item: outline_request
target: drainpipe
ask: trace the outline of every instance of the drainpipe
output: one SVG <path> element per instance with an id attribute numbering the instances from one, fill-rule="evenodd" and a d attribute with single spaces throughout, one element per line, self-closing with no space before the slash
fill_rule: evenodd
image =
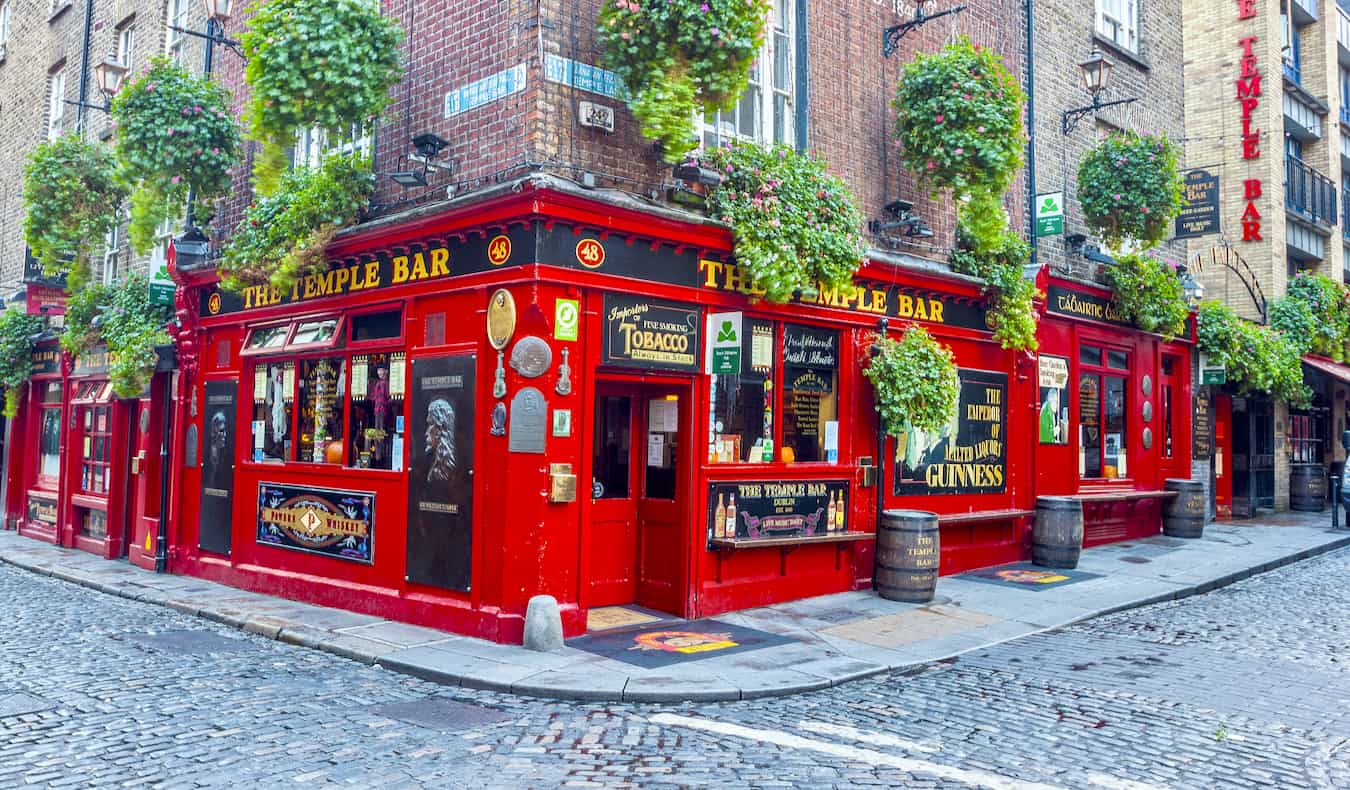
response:
<path id="1" fill-rule="evenodd" d="M 1038 241 L 1035 231 L 1036 191 L 1036 122 L 1034 93 L 1035 89 L 1034 22 L 1034 0 L 1026 0 L 1026 34 L 1027 126 L 1029 134 L 1027 159 L 1028 185 L 1028 215 L 1027 220 L 1030 231 L 1030 264 L 1035 265 L 1038 261 Z"/>
<path id="2" fill-rule="evenodd" d="M 886 459 L 885 455 L 886 443 L 886 434 L 884 421 L 878 411 L 877 441 L 877 455 L 876 508 L 875 535 L 880 536 L 884 506 L 886 473 Z M 877 320 L 877 330 L 879 337 L 878 343 L 886 338 L 888 327 L 888 319 L 883 317 Z M 874 355 L 880 351 L 879 344 L 874 344 L 869 351 Z M 872 581 L 873 589 L 876 589 L 876 574 L 874 569 Z"/>
<path id="3" fill-rule="evenodd" d="M 171 438 L 172 410 L 175 406 L 173 399 L 173 370 L 163 372 L 164 386 L 162 409 L 162 432 L 160 446 L 160 472 L 159 513 L 157 531 L 155 562 L 155 570 L 158 574 L 167 572 L 168 513 L 169 505 L 169 450 Z"/>
<path id="4" fill-rule="evenodd" d="M 92 26 L 93 0 L 86 0 L 84 31 L 80 71 L 79 100 L 77 111 L 76 128 L 77 132 L 83 132 L 83 123 L 88 95 L 88 65 L 91 46 Z"/>

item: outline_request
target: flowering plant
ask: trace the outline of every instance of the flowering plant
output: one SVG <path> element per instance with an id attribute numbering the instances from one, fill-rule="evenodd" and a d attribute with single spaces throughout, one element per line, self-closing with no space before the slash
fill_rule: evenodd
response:
<path id="1" fill-rule="evenodd" d="M 1303 380 L 1301 357 L 1298 347 L 1279 331 L 1244 320 L 1222 302 L 1206 301 L 1199 307 L 1197 332 L 1199 348 L 1212 358 L 1221 361 L 1226 368 L 1228 379 L 1239 386 L 1241 392 L 1265 392 L 1298 408 L 1305 405 L 1311 400 L 1311 393 Z"/>
<path id="2" fill-rule="evenodd" d="M 1030 248 L 1026 241 L 1010 229 L 1007 214 L 997 196 L 992 193 L 980 192 L 966 199 L 959 209 L 956 245 L 949 260 L 954 271 L 979 277 L 986 281 L 986 293 L 990 299 L 990 319 L 993 324 L 995 338 L 1007 349 L 1031 350 L 1037 348 L 1037 316 L 1034 304 L 1037 293 L 1034 283 L 1024 277 L 1024 266 L 1030 261 Z"/>
<path id="3" fill-rule="evenodd" d="M 709 214 L 731 226 L 734 236 L 736 261 L 743 269 L 751 289 L 771 302 L 786 302 L 799 289 L 817 286 L 841 289 L 853 288 L 853 277 L 866 255 L 860 232 L 863 219 L 845 182 L 827 171 L 822 161 L 783 145 L 767 149 L 751 143 L 738 143 L 730 147 L 707 150 L 699 162 L 722 173 L 723 181 L 709 192 Z"/>
<path id="4" fill-rule="evenodd" d="M 25 213 L 23 229 L 26 242 L 48 276 L 68 275 L 67 288 L 76 291 L 88 278 L 91 247 L 102 243 L 105 236 L 117 223 L 118 210 L 126 192 L 112 151 L 105 145 L 87 142 L 74 134 L 38 145 L 31 153 L 24 172 L 23 194 Z"/>
<path id="5" fill-rule="evenodd" d="M 1114 265 L 1106 267 L 1106 279 L 1113 292 L 1113 302 L 1118 312 L 1140 329 L 1173 338 L 1183 333 L 1190 310 L 1186 302 L 1183 288 L 1175 267 L 1145 254 L 1125 254 L 1117 257 Z"/>
<path id="6" fill-rule="evenodd" d="M 321 4 L 304 0 L 268 0 L 255 4 L 255 12 L 240 39 L 247 61 L 245 77 L 251 91 L 247 113 L 252 135 L 264 145 L 255 162 L 256 190 L 266 196 L 277 188 L 287 164 L 286 152 L 293 146 L 297 131 L 318 127 L 340 135 L 377 117 L 389 103 L 389 89 L 403 77 L 398 48 L 404 34 L 398 24 L 380 14 L 380 4 L 371 0 L 333 0 Z"/>
<path id="7" fill-rule="evenodd" d="M 330 156 L 316 169 L 297 167 L 285 173 L 276 192 L 250 205 L 243 219 L 226 245 L 220 270 L 224 287 L 238 290 L 250 284 L 267 284 L 287 290 L 306 272 L 326 267 L 325 248 L 340 229 L 354 222 L 373 192 L 374 182 L 368 161 L 358 156 Z"/>
<path id="8" fill-rule="evenodd" d="M 693 119 L 701 112 L 730 109 L 747 87 L 750 68 L 763 43 L 771 0 L 607 0 L 599 13 L 598 36 L 604 50 L 604 66 L 615 71 L 624 84 L 630 108 L 648 138 L 659 141 L 668 160 L 676 162 L 697 145 Z"/>
<path id="9" fill-rule="evenodd" d="M 4 389 L 5 398 L 3 414 L 7 419 L 17 416 L 22 385 L 31 375 L 33 366 L 32 357 L 33 344 L 32 337 L 43 330 L 45 322 L 40 316 L 29 315 L 22 306 L 14 305 L 0 312 L 0 384 Z"/>
<path id="10" fill-rule="evenodd" d="M 887 434 L 898 437 L 912 429 L 933 432 L 940 430 L 948 421 L 958 405 L 959 379 L 957 367 L 950 349 L 940 344 L 922 327 L 910 325 L 898 341 L 889 337 L 875 336 L 873 343 L 874 352 L 863 371 L 875 389 L 877 410 Z"/>
<path id="11" fill-rule="evenodd" d="M 1025 98 L 1017 78 L 1010 73 L 999 55 L 963 37 L 935 54 L 919 54 L 903 71 L 893 103 L 896 113 L 896 135 L 902 144 L 901 163 L 936 189 L 952 189 L 958 199 L 975 191 L 1000 193 L 1008 187 L 1021 163 L 1025 144 L 1022 115 Z"/>
<path id="12" fill-rule="evenodd" d="M 240 136 L 237 123 L 229 110 L 229 95 L 219 84 L 205 77 L 197 77 L 167 58 L 156 58 L 134 83 L 119 92 L 110 105 L 117 127 L 116 152 L 128 179 L 135 182 L 128 235 L 132 248 L 141 255 L 149 251 L 155 243 L 155 231 L 169 215 L 179 209 L 191 188 L 202 202 L 223 194 L 231 187 L 228 170 L 237 156 Z"/>
<path id="13" fill-rule="evenodd" d="M 1088 153 L 1080 164 L 1078 172 L 1078 193 L 1087 226 L 1113 248 L 1132 242 L 1144 247 L 1156 246 L 1166 237 L 1183 204 L 1183 185 L 1178 168 L 1178 147 L 1164 136 L 1132 132 L 1119 132 L 1112 135 Z"/>
<path id="14" fill-rule="evenodd" d="M 109 376 L 117 397 L 132 398 L 144 391 L 154 373 L 157 361 L 156 347 L 172 342 L 166 330 L 172 312 L 170 307 L 150 303 L 148 277 L 137 272 L 115 287 L 91 283 L 71 296 L 60 341 L 64 350 L 76 356 L 87 352 L 101 343 L 105 345 L 111 357 Z M 94 318 L 100 318 L 98 327 L 94 326 Z"/>
<path id="15" fill-rule="evenodd" d="M 90 282 L 71 294 L 67 301 L 60 341 L 62 349 L 77 356 L 91 348 L 98 342 L 99 332 L 94 326 L 94 321 L 108 304 L 112 304 L 113 288 L 96 282 Z"/>
<path id="16" fill-rule="evenodd" d="M 1350 289 L 1324 275 L 1301 272 L 1290 281 L 1285 296 L 1273 304 L 1270 311 L 1270 325 L 1282 332 L 1303 353 L 1317 353 L 1342 362 L 1345 358 L 1346 343 L 1350 336 Z"/>

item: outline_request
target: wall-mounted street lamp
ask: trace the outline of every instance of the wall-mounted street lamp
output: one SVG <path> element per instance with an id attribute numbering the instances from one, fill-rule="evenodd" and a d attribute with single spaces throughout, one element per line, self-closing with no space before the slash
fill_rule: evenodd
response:
<path id="1" fill-rule="evenodd" d="M 167 28 L 180 33 L 200 38 L 206 41 L 204 65 L 204 72 L 210 75 L 213 65 L 213 50 L 216 45 L 222 45 L 241 58 L 245 57 L 239 42 L 228 38 L 224 34 L 224 25 L 232 16 L 232 0 L 204 0 L 203 5 L 207 18 L 206 31 L 202 32 L 171 25 Z"/>
<path id="2" fill-rule="evenodd" d="M 390 178 L 396 183 L 406 188 L 426 186 L 428 182 L 427 175 L 429 171 L 438 170 L 450 171 L 449 165 L 436 164 L 431 161 L 450 143 L 434 133 L 424 133 L 414 137 L 411 142 L 417 152 L 408 159 L 421 164 L 421 168 L 391 173 Z"/>
<path id="3" fill-rule="evenodd" d="M 94 76 L 99 89 L 105 98 L 105 103 L 101 105 L 75 100 L 63 99 L 65 103 L 84 108 L 109 113 L 111 100 L 114 95 L 119 91 L 124 78 L 128 71 L 127 67 L 115 58 L 108 57 L 93 67 Z"/>
<path id="4" fill-rule="evenodd" d="M 1101 95 L 1108 83 L 1113 66 L 1095 45 L 1088 59 L 1079 64 L 1084 89 L 1092 96 L 1092 104 L 1064 111 L 1062 115 L 1062 131 L 1066 136 L 1075 129 L 1079 121 L 1088 114 L 1094 114 L 1107 107 L 1134 103 L 1138 98 L 1129 98 L 1107 102 L 1101 102 Z"/>
<path id="5" fill-rule="evenodd" d="M 1184 297 L 1188 305 L 1194 309 L 1204 299 L 1204 287 L 1188 270 L 1186 265 L 1178 266 L 1177 275 L 1181 281 Z"/>
<path id="6" fill-rule="evenodd" d="M 929 15 L 925 13 L 924 7 L 928 0 L 915 0 L 915 15 L 913 19 L 888 28 L 883 33 L 883 53 L 885 57 L 889 57 L 898 49 L 899 43 L 907 34 L 920 28 L 927 22 L 951 15 L 957 14 L 965 10 L 966 6 L 958 6 Z"/>

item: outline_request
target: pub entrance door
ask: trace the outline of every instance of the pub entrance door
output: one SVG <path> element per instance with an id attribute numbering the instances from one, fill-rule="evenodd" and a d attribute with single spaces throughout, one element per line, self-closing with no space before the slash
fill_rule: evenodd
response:
<path id="1" fill-rule="evenodd" d="M 687 440 L 692 405 L 688 385 L 640 382 L 600 382 L 595 393 L 589 542 L 589 588 L 586 604 L 589 608 L 634 603 L 661 611 L 684 615 L 686 556 L 688 552 L 685 509 L 692 493 L 689 489 L 690 451 Z"/>

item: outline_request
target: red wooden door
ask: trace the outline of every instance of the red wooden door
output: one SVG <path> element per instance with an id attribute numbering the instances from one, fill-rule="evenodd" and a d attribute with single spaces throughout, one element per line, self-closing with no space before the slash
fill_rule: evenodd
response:
<path id="1" fill-rule="evenodd" d="M 684 614 L 685 586 L 684 570 L 687 551 L 685 505 L 690 498 L 687 479 L 690 466 L 690 446 L 683 438 L 690 436 L 691 400 L 688 386 L 668 385 L 648 385 L 641 392 L 641 445 L 635 458 L 642 470 L 638 502 L 639 539 L 637 603 L 656 610 Z"/>
<path id="2" fill-rule="evenodd" d="M 1222 519 L 1232 518 L 1232 397 L 1227 395 L 1220 395 L 1215 398 L 1214 451 L 1213 462 L 1215 486 L 1216 517 Z"/>
<path id="3" fill-rule="evenodd" d="M 591 521 L 589 547 L 590 585 L 588 605 L 594 607 L 631 603 L 636 600 L 637 513 L 638 467 L 634 462 L 639 405 L 638 388 L 633 385 L 599 385 L 596 389 L 592 456 Z"/>

